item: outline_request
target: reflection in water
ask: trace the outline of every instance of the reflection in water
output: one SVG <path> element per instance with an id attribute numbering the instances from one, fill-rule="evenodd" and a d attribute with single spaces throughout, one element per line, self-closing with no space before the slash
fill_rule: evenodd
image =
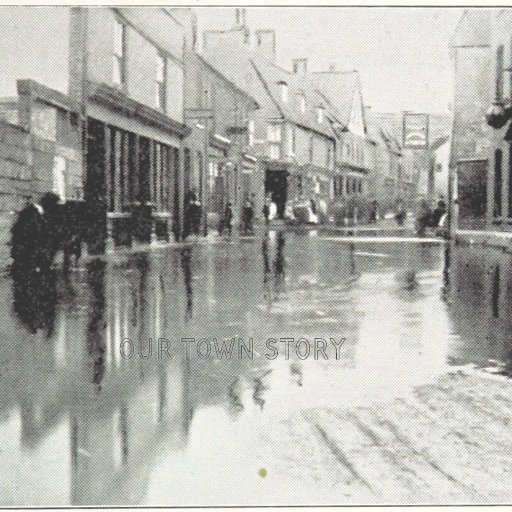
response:
<path id="1" fill-rule="evenodd" d="M 144 504 L 148 490 L 163 478 L 167 501 L 156 490 L 151 504 L 183 504 L 183 488 L 196 492 L 197 478 L 214 478 L 207 463 L 217 463 L 230 446 L 244 456 L 246 444 L 221 432 L 232 432 L 230 426 L 257 438 L 252 420 L 260 420 L 264 426 L 298 407 L 321 407 L 357 399 L 365 404 L 367 389 L 395 393 L 401 382 L 431 381 L 435 368 L 444 367 L 447 353 L 453 363 L 488 366 L 492 360 L 501 362 L 500 372 L 512 374 L 510 338 L 512 330 L 512 264 L 508 255 L 498 253 L 492 258 L 478 250 L 454 248 L 443 253 L 434 247 L 426 248 L 401 244 L 372 245 L 368 250 L 391 255 L 387 258 L 358 258 L 358 280 L 346 275 L 355 273 L 354 244 L 322 241 L 320 237 L 297 237 L 289 233 L 269 234 L 259 243 L 245 243 L 243 263 L 239 252 L 223 243 L 194 247 L 194 273 L 205 278 L 194 280 L 194 325 L 198 335 L 217 334 L 220 339 L 256 333 L 253 338 L 292 336 L 346 337 L 339 361 L 267 361 L 264 347 L 255 345 L 260 357 L 248 359 L 189 361 L 178 354 L 170 360 L 138 357 L 123 359 L 119 349 L 123 338 L 132 339 L 137 353 L 139 341 L 162 336 L 175 340 L 190 334 L 192 309 L 192 249 L 135 254 L 122 263 L 91 261 L 84 272 L 77 273 L 73 308 L 63 299 L 40 315 L 36 328 L 49 329 L 44 343 L 26 343 L 26 330 L 6 317 L 1 346 L 0 438 L 9 449 L 0 452 L 0 504 L 52 505 Z M 260 294 L 250 293 L 261 286 L 261 256 L 264 282 L 269 295 L 287 279 L 287 297 L 268 310 Z M 421 294 L 404 290 L 412 280 L 400 269 L 412 269 Z M 45 284 L 47 292 L 56 299 L 55 278 Z M 222 476 L 228 479 L 243 466 L 230 465 Z M 444 279 L 447 301 L 440 301 L 439 288 Z M 11 282 L 0 289 L 8 297 Z M 177 315 L 186 302 L 187 316 Z M 221 445 L 218 453 L 211 450 L 214 444 Z M 60 335 L 66 339 L 56 350 Z M 203 275 L 201 265 L 211 272 Z"/>
<path id="2" fill-rule="evenodd" d="M 193 300 L 192 277 L 192 270 L 191 266 L 192 256 L 192 247 L 185 247 L 181 252 L 181 268 L 182 268 L 186 294 L 186 319 L 191 319 L 193 310 Z"/>
<path id="3" fill-rule="evenodd" d="M 509 342 L 512 332 L 512 297 L 510 292 L 512 288 L 512 264 L 509 255 L 487 248 L 451 246 L 445 255 L 445 280 L 449 276 L 449 292 L 450 315 L 454 325 L 454 341 L 451 345 L 450 362 L 454 364 L 474 364 L 480 367 L 495 367 L 499 372 L 510 374 L 512 353 Z"/>
<path id="4" fill-rule="evenodd" d="M 450 257 L 451 255 L 451 244 L 446 244 L 444 251 L 443 276 L 443 285 L 441 291 L 441 297 L 443 301 L 449 305 L 450 302 L 451 281 L 450 283 L 451 261 Z"/>
<path id="5" fill-rule="evenodd" d="M 50 337 L 53 333 L 55 322 L 57 295 L 56 281 L 57 277 L 55 271 L 51 269 L 39 269 L 20 270 L 14 269 L 12 273 L 13 295 L 13 310 L 20 321 L 30 332 L 34 334 L 40 329 L 45 330 L 47 337 Z"/>
<path id="6" fill-rule="evenodd" d="M 303 383 L 303 371 L 302 364 L 298 362 L 295 362 L 290 365 L 290 373 L 292 380 L 297 386 L 302 387 Z"/>
<path id="7" fill-rule="evenodd" d="M 349 245 L 349 254 L 350 270 L 350 274 L 353 275 L 356 273 L 355 252 L 355 246 L 353 242 L 352 241 Z"/>
<path id="8" fill-rule="evenodd" d="M 92 382 L 100 389 L 104 374 L 105 368 L 105 361 L 104 357 L 105 351 L 105 279 L 106 263 L 100 259 L 94 259 L 87 264 L 87 282 L 90 291 L 89 312 L 89 319 L 87 327 L 87 336 L 88 348 L 91 359 L 92 371 Z"/>

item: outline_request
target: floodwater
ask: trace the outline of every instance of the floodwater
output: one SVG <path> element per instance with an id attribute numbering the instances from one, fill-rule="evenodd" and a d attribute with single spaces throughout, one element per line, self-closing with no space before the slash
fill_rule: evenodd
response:
<path id="1" fill-rule="evenodd" d="M 334 408 L 365 407 L 407 397 L 419 386 L 431 384 L 455 365 L 495 371 L 498 376 L 510 372 L 511 268 L 507 255 L 489 255 L 481 249 L 449 247 L 438 241 L 347 241 L 315 233 L 270 232 L 267 236 L 186 245 L 83 262 L 65 279 L 58 275 L 31 303 L 29 315 L 9 305 L 20 293 L 6 276 L 0 280 L 0 292 L 5 309 L 0 328 L 0 505 L 176 505 L 297 504 L 317 501 L 321 495 L 328 503 L 331 490 L 323 486 L 322 471 L 329 471 L 308 447 L 315 433 L 301 427 L 290 429 L 290 418 Z M 231 359 L 218 359 L 215 342 L 236 338 Z M 325 339 L 327 359 L 315 351 L 315 338 Z M 288 358 L 281 338 L 292 338 Z M 317 471 L 306 484 L 300 473 Z M 182 338 L 194 338 L 188 354 Z M 274 339 L 279 355 L 269 349 L 268 340 Z M 296 353 L 297 339 L 303 339 L 301 355 Z"/>

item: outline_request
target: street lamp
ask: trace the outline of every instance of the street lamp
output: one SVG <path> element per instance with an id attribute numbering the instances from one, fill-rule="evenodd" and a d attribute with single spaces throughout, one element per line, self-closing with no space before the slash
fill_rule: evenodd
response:
<path id="1" fill-rule="evenodd" d="M 512 117 L 512 106 L 510 103 L 505 106 L 502 102 L 495 101 L 487 111 L 485 115 L 486 119 L 488 125 L 495 129 L 501 129 Z"/>

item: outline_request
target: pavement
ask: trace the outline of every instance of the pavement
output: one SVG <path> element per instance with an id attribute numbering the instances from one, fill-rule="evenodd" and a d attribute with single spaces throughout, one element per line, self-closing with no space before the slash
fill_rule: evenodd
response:
<path id="1" fill-rule="evenodd" d="M 307 502 L 329 504 L 442 504 L 510 503 L 512 499 L 510 480 L 512 473 L 512 456 L 510 434 L 512 419 L 512 383 L 502 377 L 463 368 L 441 376 L 428 384 L 417 387 L 410 396 L 359 407 L 343 406 L 305 409 L 279 425 L 279 430 L 266 438 L 268 454 L 280 449 L 282 465 L 274 471 L 296 481 L 297 486 L 311 491 Z"/>

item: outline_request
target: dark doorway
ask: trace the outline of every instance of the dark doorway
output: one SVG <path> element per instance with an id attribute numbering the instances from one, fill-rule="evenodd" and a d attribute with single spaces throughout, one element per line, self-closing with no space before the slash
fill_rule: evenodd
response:
<path id="1" fill-rule="evenodd" d="M 483 160 L 481 161 L 472 161 L 458 162 L 457 171 L 459 214 L 458 228 L 462 229 L 484 229 L 486 222 L 487 198 L 487 162 Z M 500 184 L 499 190 L 495 190 L 496 204 L 500 205 L 499 211 L 501 215 L 501 183 Z M 500 156 L 496 170 L 500 183 L 501 181 L 501 164 Z"/>
<path id="2" fill-rule="evenodd" d="M 276 204 L 277 210 L 277 218 L 283 219 L 287 197 L 287 182 L 288 172 L 285 170 L 271 170 L 267 169 L 265 179 L 265 195 L 271 194 L 271 200 Z"/>

